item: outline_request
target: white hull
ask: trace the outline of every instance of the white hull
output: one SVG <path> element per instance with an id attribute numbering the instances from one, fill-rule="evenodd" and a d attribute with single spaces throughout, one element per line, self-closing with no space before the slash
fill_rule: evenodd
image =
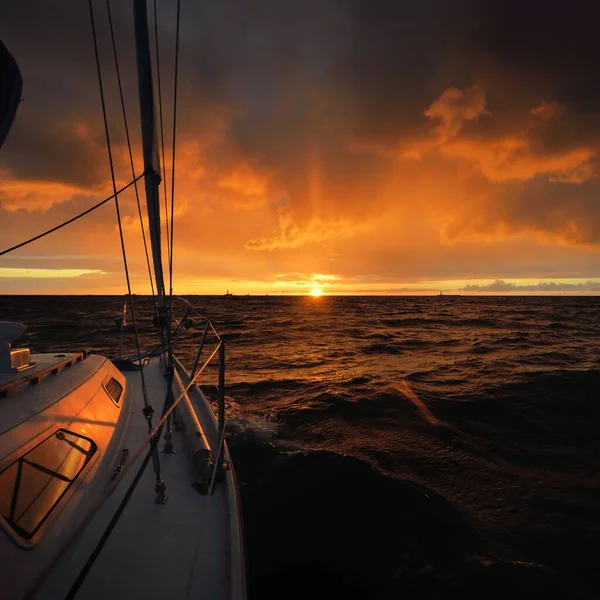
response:
<path id="1" fill-rule="evenodd" d="M 77 598 L 102 599 L 112 598 L 151 599 L 156 598 L 245 599 L 245 583 L 242 528 L 238 493 L 233 469 L 224 470 L 211 495 L 202 495 L 191 485 L 197 478 L 197 465 L 194 460 L 197 439 L 209 446 L 214 456 L 218 456 L 217 425 L 210 406 L 199 389 L 193 385 L 177 407 L 177 419 L 186 430 L 172 433 L 176 454 L 160 454 L 161 474 L 170 495 L 166 504 L 155 504 L 155 475 L 151 460 L 119 520 L 77 594 Z M 118 418 L 93 424 L 89 416 L 67 415 L 60 410 L 61 400 L 46 408 L 30 421 L 4 433 L 0 441 L 11 436 L 21 445 L 24 440 L 14 435 L 23 426 L 31 430 L 33 422 L 46 423 L 45 429 L 61 426 L 77 432 L 83 429 L 92 440 L 95 430 L 105 430 L 112 442 L 99 447 L 93 462 L 82 474 L 83 478 L 52 513 L 52 517 L 31 542 L 19 545 L 5 520 L 0 549 L 4 566 L 13 565 L 14 569 L 3 569 L 0 582 L 11 598 L 32 597 L 43 599 L 65 598 L 116 511 L 148 450 L 148 424 L 142 413 L 144 405 L 139 371 L 124 372 L 125 394 Z M 154 425 L 158 422 L 166 394 L 166 381 L 162 356 L 151 357 L 144 369 L 150 404 L 155 408 Z M 101 357 L 91 357 L 60 374 L 48 385 L 65 384 L 66 378 L 77 379 L 77 372 Z M 189 379 L 185 369 L 177 362 L 174 394 L 176 400 Z M 125 449 L 129 450 L 129 460 L 124 463 L 124 474 L 111 479 Z M 31 387 L 39 393 L 46 383 L 26 384 L 19 392 L 24 402 Z M 104 380 L 103 369 L 115 373 L 115 367 L 105 360 L 94 376 L 96 381 Z M 0 457 L 0 469 L 5 469 L 18 454 L 19 449 Z M 111 411 L 116 406 L 106 397 L 106 410 Z M 225 446 L 223 462 L 231 463 Z M 64 401 L 73 405 L 76 392 Z"/>

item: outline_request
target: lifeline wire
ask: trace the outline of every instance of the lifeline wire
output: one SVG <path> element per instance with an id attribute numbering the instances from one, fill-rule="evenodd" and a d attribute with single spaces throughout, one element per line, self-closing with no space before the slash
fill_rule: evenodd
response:
<path id="1" fill-rule="evenodd" d="M 146 175 L 145 171 L 129 183 L 105 199 L 99 202 L 88 209 L 60 224 L 40 234 L 4 250 L 0 251 L 0 256 L 7 254 L 42 238 L 72 223 L 102 206 L 129 188 Z"/>

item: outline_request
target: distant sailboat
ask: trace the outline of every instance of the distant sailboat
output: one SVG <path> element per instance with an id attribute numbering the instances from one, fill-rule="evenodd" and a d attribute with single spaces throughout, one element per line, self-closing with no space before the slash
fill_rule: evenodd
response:
<path id="1" fill-rule="evenodd" d="M 225 297 L 231 297 L 233 296 L 233 292 L 232 294 L 228 289 L 225 295 Z"/>

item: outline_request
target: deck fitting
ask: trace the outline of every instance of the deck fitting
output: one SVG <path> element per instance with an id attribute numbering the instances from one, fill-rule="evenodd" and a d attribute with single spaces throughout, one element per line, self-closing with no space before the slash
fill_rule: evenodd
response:
<path id="1" fill-rule="evenodd" d="M 156 483 L 155 490 L 157 494 L 155 501 L 156 504 L 166 504 L 169 496 L 166 486 L 164 481 L 160 480 L 160 481 Z"/>

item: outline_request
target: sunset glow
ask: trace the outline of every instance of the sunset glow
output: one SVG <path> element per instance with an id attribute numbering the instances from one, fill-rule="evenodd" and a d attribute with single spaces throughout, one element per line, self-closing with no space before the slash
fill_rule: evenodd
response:
<path id="1" fill-rule="evenodd" d="M 509 26 L 523 14 L 502 3 L 483 4 L 472 19 L 461 19 L 461 10 L 446 11 L 441 0 L 428 0 L 423 4 L 391 3 L 384 12 L 344 2 L 283 3 L 275 13 L 260 0 L 252 10 L 234 0 L 208 10 L 203 3 L 187 3 L 185 23 L 210 23 L 211 37 L 186 24 L 179 87 L 174 238 L 174 291 L 178 294 L 223 294 L 227 288 L 238 294 L 435 294 L 443 292 L 478 294 L 600 294 L 600 98 L 595 99 L 596 53 L 575 43 L 594 34 L 583 17 L 565 24 L 550 10 L 530 32 Z M 0 23 L 0 36 L 21 66 L 25 90 L 13 128 L 0 152 L 0 195 L 1 251 L 68 219 L 112 193 L 91 41 L 69 32 L 89 30 L 88 13 L 72 0 L 62 12 L 44 11 L 43 27 L 30 22 L 28 8 L 17 3 Z M 0 258 L 4 293 L 122 294 L 126 288 L 114 206 L 111 202 L 57 233 Z M 133 292 L 147 295 L 150 287 L 134 188 L 119 197 Z M 142 172 L 133 37 L 119 39 L 136 172 Z M 118 187 L 131 181 L 129 157 L 109 62 L 105 62 L 112 145 Z M 550 55 L 542 65 L 532 48 L 560 48 L 568 45 L 570 55 Z M 236 13 L 245 14 L 247 36 L 236 35 Z M 117 30 L 131 26 L 125 9 L 116 12 Z M 171 187 L 170 146 L 167 142 L 163 174 Z M 448 25 L 440 29 L 431 24 L 440 7 Z M 173 30 L 160 31 L 164 47 L 173 47 Z M 508 30 L 515 37 L 510 48 L 500 42 Z M 163 239 L 166 219 L 162 197 Z M 145 213 L 143 187 L 138 186 Z"/>
<path id="2" fill-rule="evenodd" d="M 313 288 L 311 292 L 311 295 L 314 297 L 318 297 L 322 296 L 322 290 L 319 288 Z"/>

